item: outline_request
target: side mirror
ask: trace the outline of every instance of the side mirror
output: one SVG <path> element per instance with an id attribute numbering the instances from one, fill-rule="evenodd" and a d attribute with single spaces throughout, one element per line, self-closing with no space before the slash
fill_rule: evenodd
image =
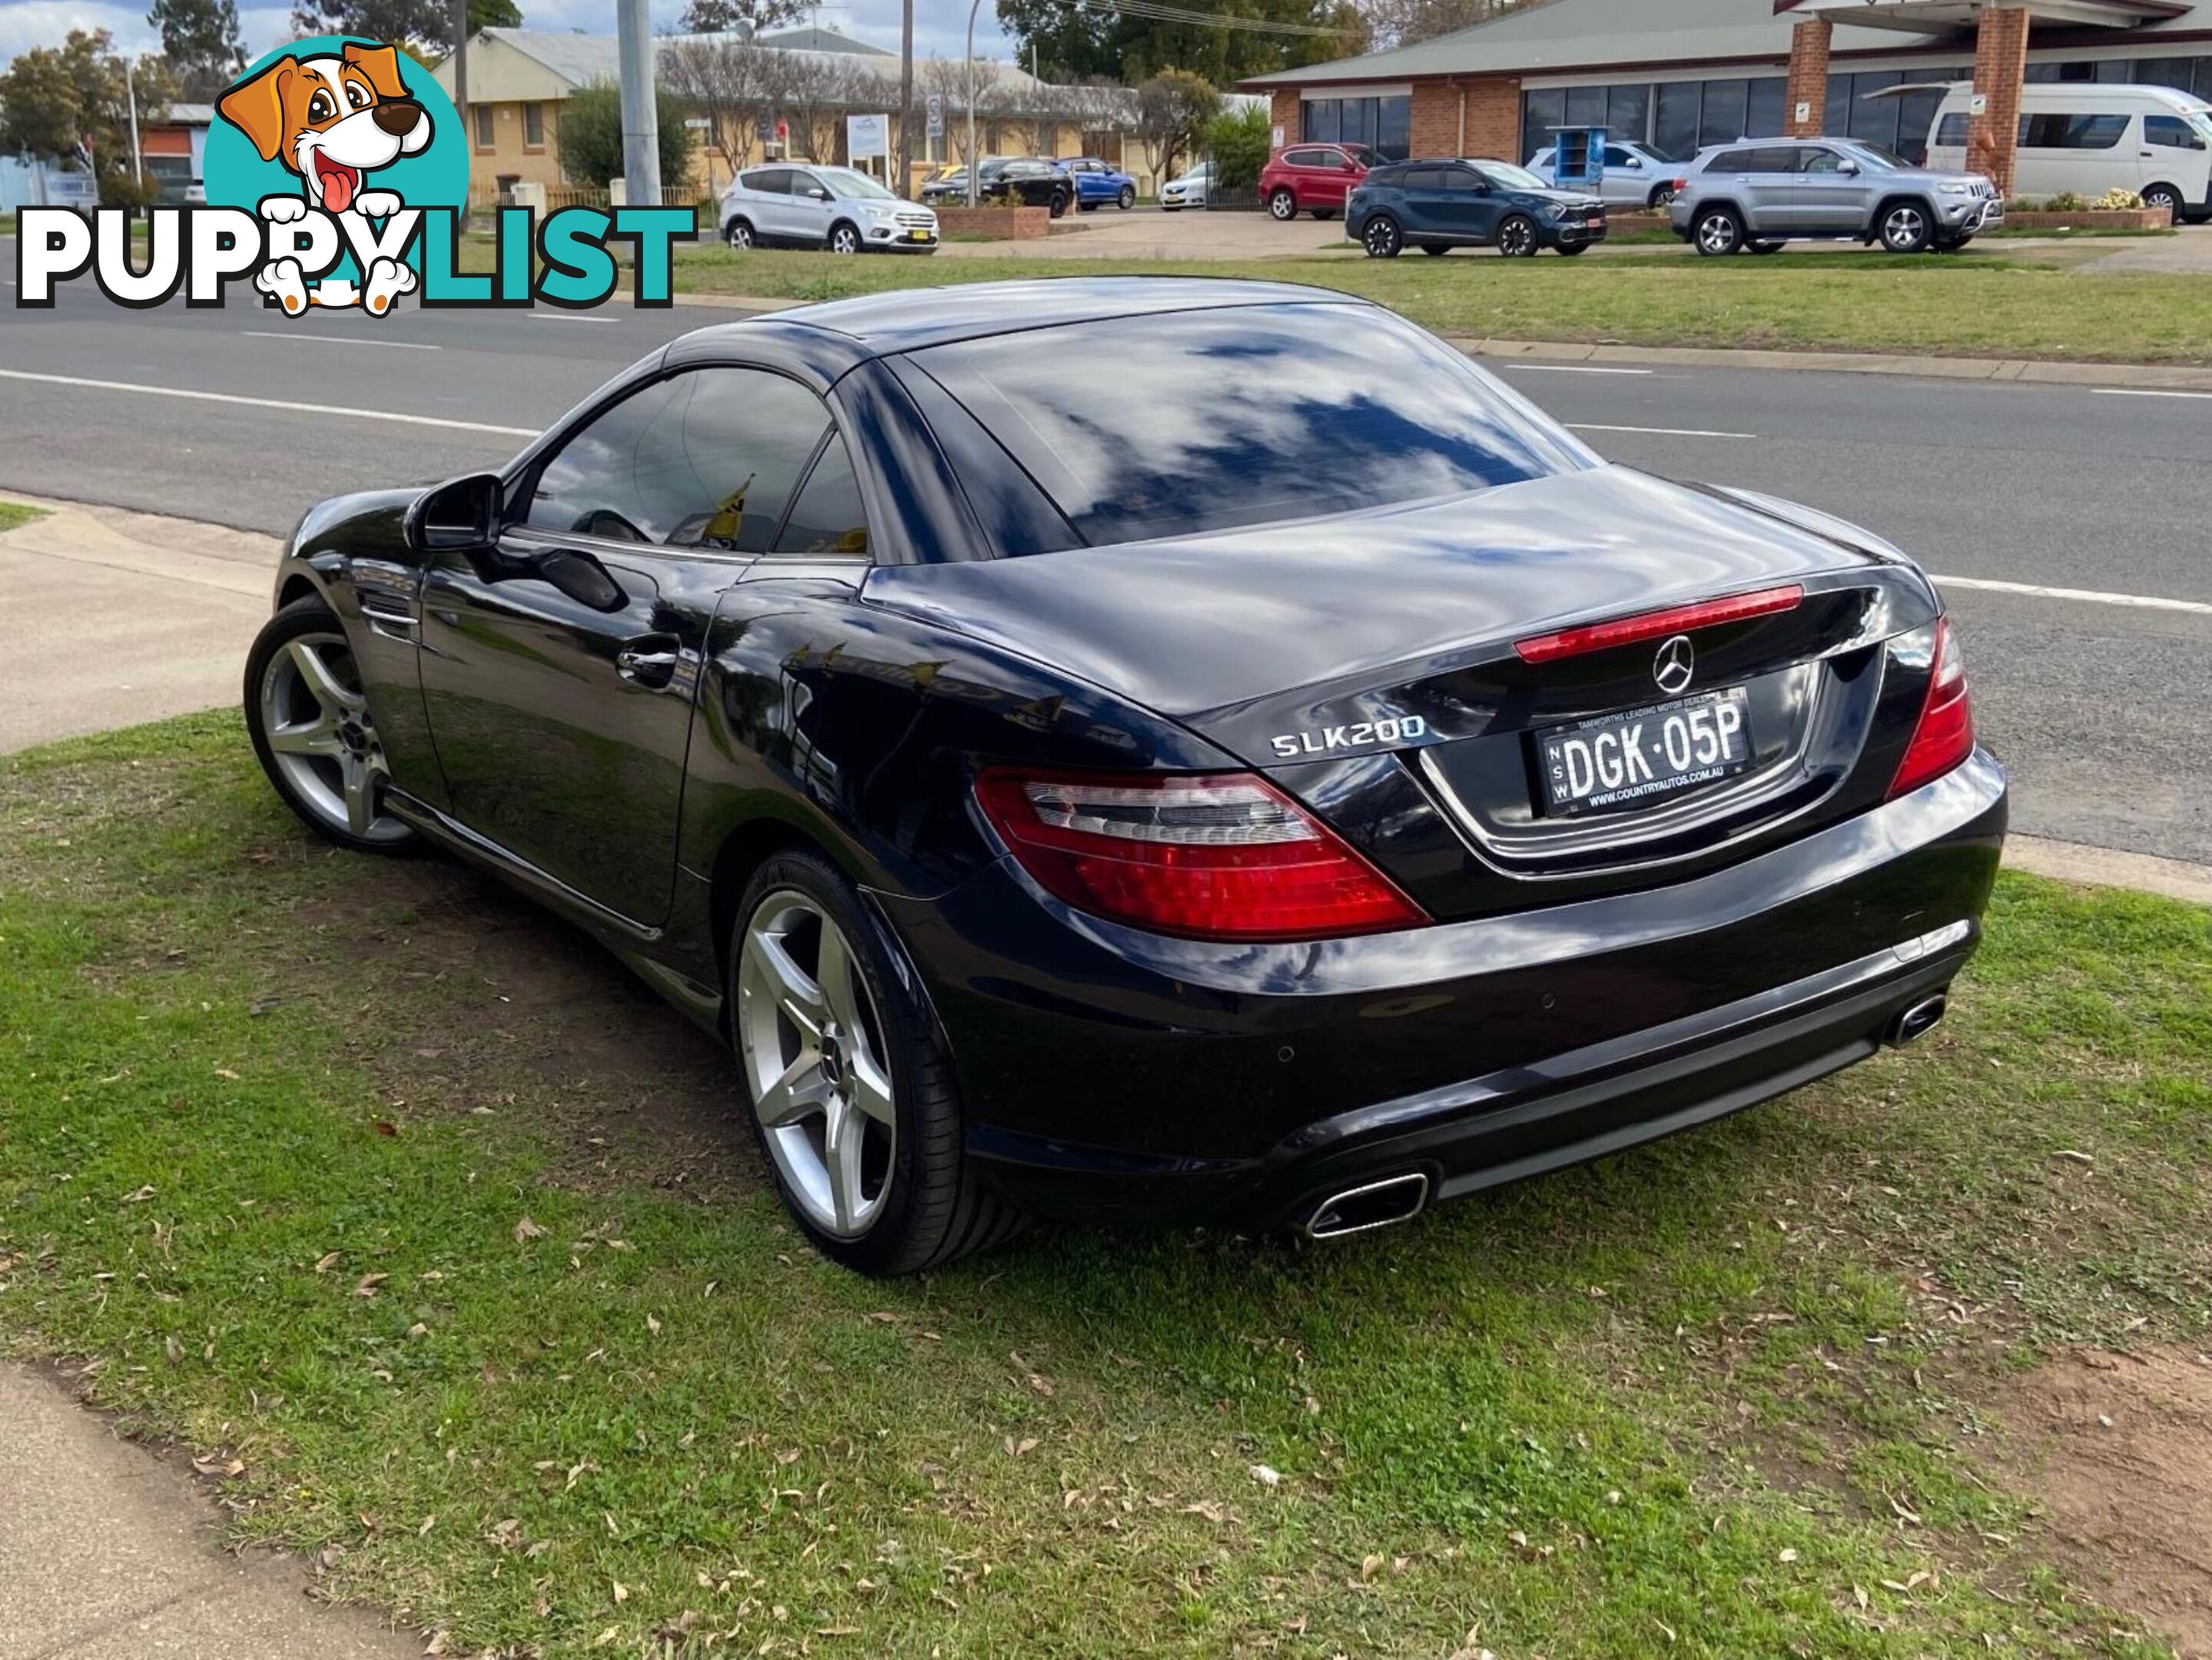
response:
<path id="1" fill-rule="evenodd" d="M 1626 166 L 1630 169 L 1641 171 L 1644 165 L 1641 159 L 1632 155 L 1626 160 Z"/>
<path id="2" fill-rule="evenodd" d="M 1859 174 L 1862 170 L 1860 165 L 1856 161 L 1845 158 L 1839 164 L 1838 171 L 1844 174 L 1855 176 Z"/>
<path id="3" fill-rule="evenodd" d="M 813 199 L 819 201 L 828 201 L 830 198 L 830 193 L 826 188 L 817 185 L 808 189 L 807 195 Z"/>
<path id="4" fill-rule="evenodd" d="M 492 546 L 498 539 L 504 488 L 497 474 L 466 475 L 435 487 L 417 499 L 405 516 L 405 533 L 409 545 L 417 551 L 470 550 Z"/>

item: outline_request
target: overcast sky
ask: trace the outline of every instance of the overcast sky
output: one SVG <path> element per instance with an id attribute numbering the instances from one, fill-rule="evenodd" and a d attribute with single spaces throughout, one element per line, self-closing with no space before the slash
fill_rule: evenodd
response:
<path id="1" fill-rule="evenodd" d="M 106 28 L 125 51 L 158 48 L 158 36 L 145 22 L 146 5 L 106 3 L 94 0 L 0 0 L 0 65 L 27 47 L 59 44 L 71 28 Z M 895 52 L 899 48 L 901 0 L 851 0 L 844 5 L 823 5 L 801 23 L 811 21 Z M 519 0 L 526 27 L 612 34 L 616 25 L 613 0 Z M 915 54 L 957 58 L 963 53 L 967 10 L 965 0 L 915 0 Z M 240 3 L 240 20 L 250 56 L 256 57 L 292 39 L 289 2 L 274 6 Z M 991 0 L 985 0 L 976 19 L 976 47 L 980 55 L 1011 57 L 1013 43 L 999 31 Z M 685 0 L 652 0 L 655 27 L 672 27 L 684 9 Z"/>

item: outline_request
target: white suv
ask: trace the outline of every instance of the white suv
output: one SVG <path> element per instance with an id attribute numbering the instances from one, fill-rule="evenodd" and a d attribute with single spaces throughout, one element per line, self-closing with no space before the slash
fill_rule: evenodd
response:
<path id="1" fill-rule="evenodd" d="M 741 173 L 721 198 L 719 224 L 723 240 L 735 251 L 777 245 L 823 248 L 842 254 L 872 251 L 927 253 L 939 245 L 938 217 L 930 209 L 899 198 L 880 182 L 851 167 L 823 165 L 771 163 Z"/>

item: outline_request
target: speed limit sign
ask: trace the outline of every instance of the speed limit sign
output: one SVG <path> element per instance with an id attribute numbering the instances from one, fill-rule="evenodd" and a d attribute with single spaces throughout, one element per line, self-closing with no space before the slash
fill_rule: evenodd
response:
<path id="1" fill-rule="evenodd" d="M 932 92 L 926 98 L 927 133 L 929 137 L 939 138 L 945 135 L 945 101 L 943 94 Z"/>

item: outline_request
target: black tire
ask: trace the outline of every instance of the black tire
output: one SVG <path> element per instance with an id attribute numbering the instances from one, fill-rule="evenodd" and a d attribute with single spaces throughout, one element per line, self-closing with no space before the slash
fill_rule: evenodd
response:
<path id="1" fill-rule="evenodd" d="M 1439 257 L 1446 255 L 1450 252 L 1449 245 L 1430 242 L 1419 245 L 1425 254 Z"/>
<path id="2" fill-rule="evenodd" d="M 1751 242 L 1745 251 L 1754 256 L 1770 256 L 1780 252 L 1784 245 L 1782 241 L 1768 240 Z"/>
<path id="3" fill-rule="evenodd" d="M 1317 221 L 1326 221 L 1334 216 L 1334 210 L 1328 208 L 1316 208 L 1310 210 L 1312 217 Z"/>
<path id="4" fill-rule="evenodd" d="M 1370 215 L 1361 227 L 1360 241 L 1370 258 L 1395 258 L 1401 252 L 1404 244 L 1402 231 L 1394 217 L 1387 212 L 1376 212 Z"/>
<path id="5" fill-rule="evenodd" d="M 724 228 L 724 239 L 726 246 L 733 252 L 745 252 L 757 246 L 756 235 L 750 222 L 741 216 L 732 217 Z"/>
<path id="6" fill-rule="evenodd" d="M 862 251 L 864 246 L 859 228 L 848 222 L 839 221 L 830 228 L 826 246 L 830 252 L 843 255 L 856 254 Z"/>
<path id="7" fill-rule="evenodd" d="M 1534 220 L 1523 214 L 1511 214 L 1499 222 L 1496 234 L 1496 245 L 1501 255 L 1508 258 L 1534 258 L 1541 246 L 1539 229 Z"/>
<path id="8" fill-rule="evenodd" d="M 401 854 L 420 851 L 423 840 L 416 831 L 377 810 L 381 785 L 368 785 L 372 834 L 356 834 L 343 820 L 345 763 L 334 755 L 326 762 L 299 762 L 296 769 L 308 779 L 305 790 L 273 748 L 269 724 L 270 709 L 264 690 L 274 660 L 306 638 L 319 635 L 333 642 L 333 656 L 342 651 L 347 661 L 332 666 L 350 669 L 351 641 L 339 618 L 319 596 L 298 598 L 276 613 L 258 633 L 246 660 L 242 702 L 254 753 L 280 800 L 311 830 L 337 846 L 364 853 Z M 351 754 L 381 771 L 382 756 L 372 721 L 364 714 L 355 719 L 351 735 L 343 741 Z M 306 792 L 316 789 L 319 780 L 325 797 L 319 806 Z M 333 798 L 341 804 L 335 816 L 331 809 Z"/>
<path id="9" fill-rule="evenodd" d="M 1647 198 L 1647 208 L 1655 210 L 1663 210 L 1670 206 L 1677 192 L 1672 182 L 1655 185 Z"/>
<path id="10" fill-rule="evenodd" d="M 1972 235 L 1969 234 L 1936 241 L 1934 251 L 1940 254 L 1955 254 L 1960 252 L 1974 240 Z"/>
<path id="11" fill-rule="evenodd" d="M 1095 211 L 1100 204 L 1094 203 L 1085 203 L 1079 200 L 1077 204 L 1079 212 L 1086 213 Z"/>
<path id="12" fill-rule="evenodd" d="M 1885 250 L 1894 254 L 1914 254 L 1925 252 L 1934 241 L 1933 217 L 1925 204 L 1917 201 L 1896 201 L 1883 205 L 1877 222 L 1877 237 Z"/>
<path id="13" fill-rule="evenodd" d="M 1049 196 L 1048 206 L 1050 217 L 1056 220 L 1064 216 L 1069 206 L 1069 198 L 1065 192 L 1055 191 Z"/>
<path id="14" fill-rule="evenodd" d="M 1269 195 L 1268 210 L 1271 216 L 1279 222 L 1288 222 L 1296 218 L 1297 210 L 1294 193 L 1287 187 L 1279 187 Z"/>
<path id="15" fill-rule="evenodd" d="M 1692 240 L 1701 257 L 1729 257 L 1741 251 L 1746 244 L 1743 222 L 1732 208 L 1723 206 L 1700 211 L 1692 225 Z"/>
<path id="16" fill-rule="evenodd" d="M 2188 205 L 2181 191 L 2174 185 L 2161 183 L 2152 185 L 2139 193 L 2147 209 L 2166 208 L 2169 212 L 2172 224 L 2178 226 L 2184 222 Z"/>
<path id="17" fill-rule="evenodd" d="M 1591 245 L 1587 243 L 1563 244 L 1555 251 L 1563 257 L 1571 258 L 1577 257 L 1587 252 Z"/>
<path id="18" fill-rule="evenodd" d="M 1133 210 L 1136 203 L 1137 194 L 1133 185 L 1124 185 L 1116 198 L 1116 205 L 1122 212 Z"/>
<path id="19" fill-rule="evenodd" d="M 737 1009 L 737 974 L 746 926 L 764 898 L 794 889 L 835 921 L 850 946 L 877 1016 L 893 1085 L 896 1133 L 890 1162 L 890 1191 L 874 1222 L 855 1237 L 842 1238 L 818 1229 L 789 1193 L 757 1114 L 747 1109 L 766 1165 L 793 1219 L 818 1252 L 845 1267 L 873 1277 L 913 1274 L 1000 1244 L 1020 1230 L 1022 1217 L 981 1186 L 965 1153 L 956 1071 L 935 1017 L 895 965 L 895 947 L 841 871 L 817 853 L 794 850 L 772 857 L 754 873 L 738 906 L 726 990 L 731 1010 Z"/>

